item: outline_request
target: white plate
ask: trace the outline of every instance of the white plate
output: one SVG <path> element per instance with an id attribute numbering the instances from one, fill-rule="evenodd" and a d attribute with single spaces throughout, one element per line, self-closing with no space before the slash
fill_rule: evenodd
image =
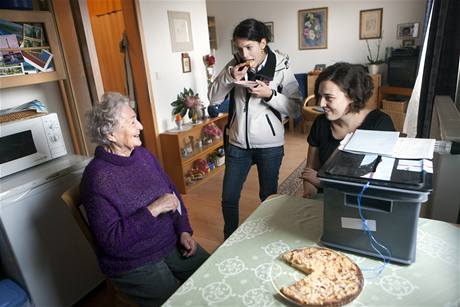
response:
<path id="1" fill-rule="evenodd" d="M 258 85 L 259 84 L 255 81 L 236 81 L 233 83 L 239 86 L 247 87 L 248 88 L 252 88 Z"/>

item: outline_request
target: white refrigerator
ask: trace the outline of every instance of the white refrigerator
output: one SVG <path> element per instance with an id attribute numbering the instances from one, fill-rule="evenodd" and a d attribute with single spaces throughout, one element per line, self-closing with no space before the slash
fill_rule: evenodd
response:
<path id="1" fill-rule="evenodd" d="M 105 279 L 99 268 L 95 254 L 74 220 L 69 210 L 59 196 L 71 186 L 79 184 L 84 168 L 91 158 L 74 155 L 67 155 L 21 172 L 0 179 L 0 258 L 2 269 L 6 276 L 21 285 L 28 294 L 32 305 L 40 307 L 71 306 Z"/>

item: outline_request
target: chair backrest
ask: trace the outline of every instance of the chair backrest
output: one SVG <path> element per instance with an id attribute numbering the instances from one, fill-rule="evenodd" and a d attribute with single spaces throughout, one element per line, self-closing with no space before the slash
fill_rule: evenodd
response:
<path id="1" fill-rule="evenodd" d="M 315 97 L 314 93 L 313 95 L 309 95 L 309 96 L 305 98 L 304 103 L 304 108 L 310 106 L 316 106 L 317 104 L 317 102 L 315 98 Z"/>
<path id="2" fill-rule="evenodd" d="M 94 249 L 94 240 L 92 235 L 89 229 L 89 226 L 80 208 L 82 206 L 81 202 L 80 195 L 79 185 L 75 185 L 63 193 L 61 197 L 69 209 L 70 209 L 71 213 L 84 235 Z"/>
<path id="3" fill-rule="evenodd" d="M 317 102 L 315 96 L 316 95 L 310 95 L 305 99 L 304 104 L 302 111 L 302 116 L 303 120 L 307 122 L 313 121 L 317 118 L 316 117 L 324 113 L 322 112 L 317 110 Z"/>
<path id="4" fill-rule="evenodd" d="M 86 218 L 83 213 L 84 208 L 81 203 L 79 185 L 75 185 L 63 193 L 61 197 L 67 206 L 70 210 L 72 215 L 86 238 L 94 250 L 95 248 L 94 240 L 89 228 Z M 108 288 L 112 290 L 108 290 L 115 293 L 115 306 L 132 307 L 139 307 L 138 304 L 134 303 L 128 296 L 124 294 L 107 278 Z"/>

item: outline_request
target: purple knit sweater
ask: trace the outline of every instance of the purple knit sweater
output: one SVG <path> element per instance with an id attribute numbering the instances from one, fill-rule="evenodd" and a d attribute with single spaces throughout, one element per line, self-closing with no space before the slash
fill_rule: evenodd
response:
<path id="1" fill-rule="evenodd" d="M 96 245 L 96 251 L 101 269 L 106 275 L 111 276 L 137 268 L 150 262 L 157 261 L 168 254 L 176 245 L 179 235 L 183 232 L 192 233 L 185 207 L 181 198 L 182 215 L 177 212 L 164 213 L 155 218 L 146 207 L 163 194 L 174 192 L 179 196 L 174 185 L 163 170 L 154 156 L 146 149 L 142 147 L 136 147 L 129 158 L 109 153 L 101 147 L 97 147 L 94 158 L 85 169 L 80 186 L 81 198 L 87 213 L 90 226 Z"/>

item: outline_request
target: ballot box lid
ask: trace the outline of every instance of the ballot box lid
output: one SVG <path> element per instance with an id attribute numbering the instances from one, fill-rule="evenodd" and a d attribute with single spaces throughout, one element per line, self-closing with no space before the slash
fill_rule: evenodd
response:
<path id="1" fill-rule="evenodd" d="M 318 178 L 325 180 L 343 181 L 344 183 L 355 184 L 366 184 L 368 181 L 373 186 L 406 190 L 410 190 L 424 192 L 428 192 L 432 190 L 432 174 L 427 172 L 423 169 L 420 171 L 398 170 L 399 159 L 395 159 L 392 170 L 390 180 L 375 179 L 362 177 L 362 176 L 374 171 L 381 160 L 380 157 L 370 164 L 365 165 L 361 165 L 366 154 L 359 154 L 347 152 L 336 149 L 331 156 L 321 168 L 318 173 Z"/>

